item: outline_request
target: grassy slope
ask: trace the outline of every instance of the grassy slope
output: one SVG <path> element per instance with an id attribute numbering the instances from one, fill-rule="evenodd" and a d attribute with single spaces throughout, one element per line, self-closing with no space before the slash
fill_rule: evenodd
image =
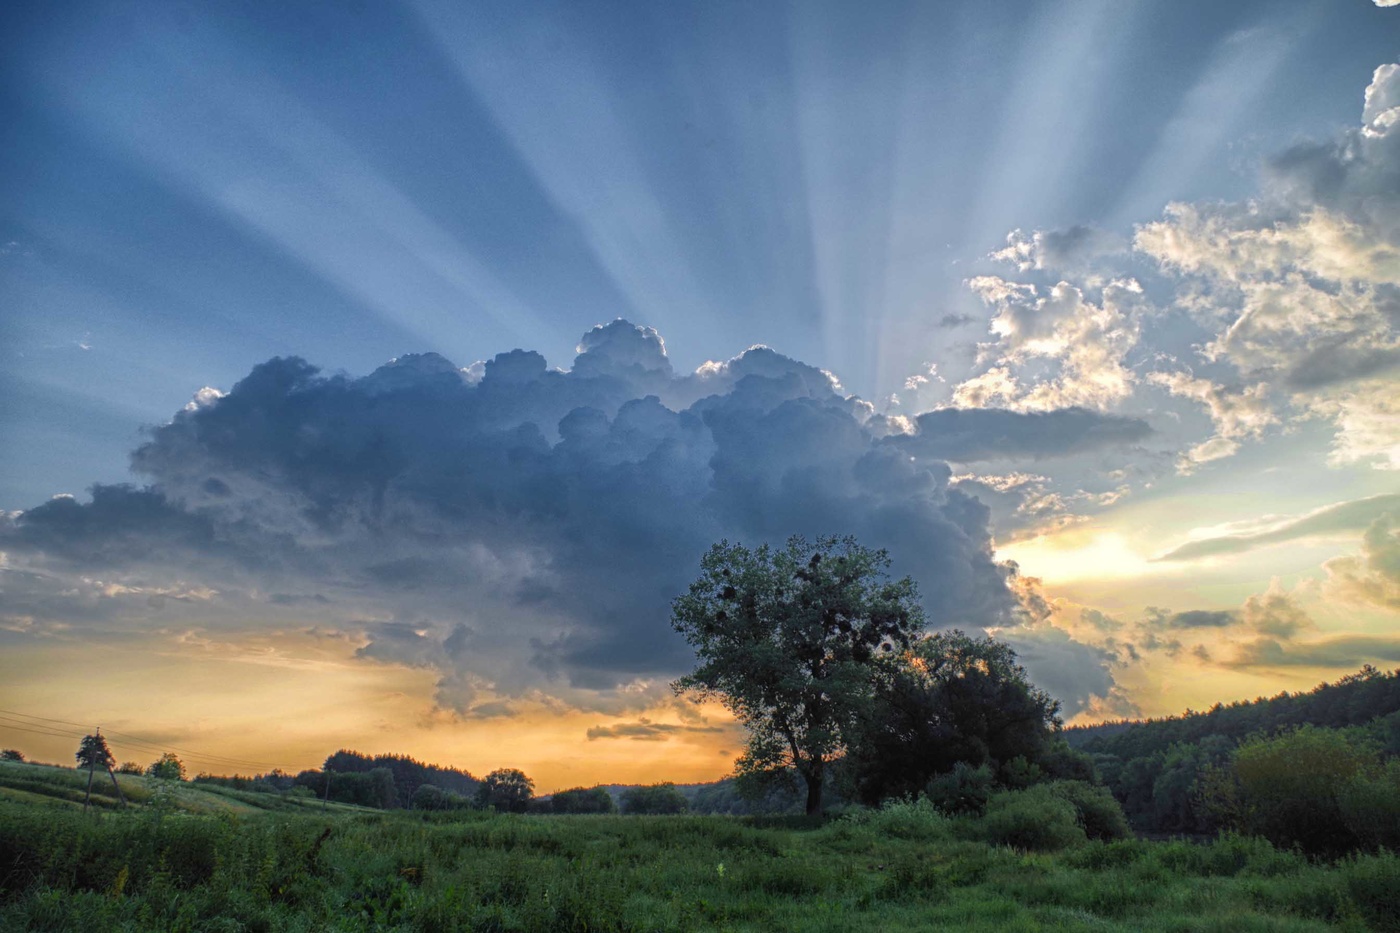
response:
<path id="1" fill-rule="evenodd" d="M 87 772 L 49 765 L 0 761 L 0 798 L 69 809 L 82 809 L 87 783 Z M 193 814 L 250 814 L 265 811 L 288 812 L 321 812 L 324 806 L 320 801 L 283 795 L 243 792 L 214 786 L 174 782 L 166 784 L 172 810 Z M 141 775 L 117 774 L 117 780 L 130 807 L 136 811 L 148 808 L 161 782 Z M 121 807 L 108 774 L 98 772 L 92 781 L 92 807 L 103 810 L 115 810 Z M 329 810 L 339 812 L 369 812 L 364 808 L 330 802 Z"/>
<path id="2" fill-rule="evenodd" d="M 1208 846 L 1144 842 L 1092 843 L 1057 853 L 1024 853 L 975 841 L 976 823 L 944 820 L 923 809 L 893 809 L 863 823 L 746 820 L 722 817 L 526 817 L 477 814 L 258 813 L 163 816 L 140 810 L 92 816 L 0 799 L 0 929 L 214 930 L 832 930 L 1316 930 L 1335 925 L 1357 930 L 1399 916 L 1400 863 L 1394 855 L 1365 858 L 1338 866 L 1316 865 L 1257 841 L 1230 839 Z"/>

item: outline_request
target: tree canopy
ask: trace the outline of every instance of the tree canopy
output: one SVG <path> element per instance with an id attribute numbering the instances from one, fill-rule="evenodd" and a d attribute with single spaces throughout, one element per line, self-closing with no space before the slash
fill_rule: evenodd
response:
<path id="1" fill-rule="evenodd" d="M 152 777 L 168 780 L 182 781 L 186 776 L 186 767 L 174 753 L 168 752 L 163 754 L 147 768 L 147 774 Z"/>
<path id="2" fill-rule="evenodd" d="M 482 780 L 477 792 L 477 803 L 483 807 L 494 807 L 497 811 L 521 813 L 526 812 L 534 795 L 534 782 L 518 769 L 507 768 L 493 771 Z"/>
<path id="3" fill-rule="evenodd" d="M 1010 646 L 989 638 L 974 638 L 954 629 L 914 640 L 903 655 L 881 666 L 874 695 L 845 763 L 860 799 L 871 804 L 890 797 L 919 794 L 934 776 L 951 772 L 960 761 L 973 769 L 986 764 L 994 775 L 1018 759 L 1030 766 L 1043 757 L 1058 726 L 1059 703 L 1032 685 Z"/>
<path id="4" fill-rule="evenodd" d="M 873 698 L 873 665 L 878 657 L 905 651 L 924 620 L 912 579 L 890 580 L 888 553 L 863 547 L 850 537 L 822 537 L 813 542 L 795 535 L 780 549 L 719 542 L 702 559 L 700 577 L 673 604 L 673 626 L 696 649 L 698 667 L 673 685 L 677 692 L 719 699 L 749 731 L 748 745 L 737 766 L 741 775 L 777 774 L 792 768 L 807 785 L 807 813 L 821 812 L 823 778 L 832 759 L 843 753 L 863 712 Z"/>
<path id="5" fill-rule="evenodd" d="M 106 770 L 113 766 L 115 759 L 104 738 L 99 734 L 84 736 L 75 755 L 75 759 L 80 767 L 94 770 L 99 769 Z"/>

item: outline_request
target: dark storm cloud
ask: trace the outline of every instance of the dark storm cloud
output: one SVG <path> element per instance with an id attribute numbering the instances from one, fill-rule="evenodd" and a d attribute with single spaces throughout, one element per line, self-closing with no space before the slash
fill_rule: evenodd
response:
<path id="1" fill-rule="evenodd" d="M 97 486 L 90 504 L 58 499 L 2 521 L 0 547 L 13 561 L 43 568 L 55 591 L 100 571 L 128 592 L 181 592 L 198 584 L 209 607 L 236 599 L 272 624 L 314 624 L 359 635 L 361 658 L 435 669 L 442 705 L 483 715 L 511 697 L 541 696 L 612 711 L 653 703 L 691 659 L 668 625 L 670 600 L 692 579 L 705 548 L 718 539 L 779 542 L 792 534 L 848 533 L 895 556 L 895 572 L 914 575 L 935 625 L 999 625 L 1017 613 L 1004 569 L 993 561 L 987 508 L 951 485 L 946 459 L 1035 458 L 1136 441 L 1149 431 L 1144 423 L 1075 409 L 1029 414 L 985 410 L 932 412 L 907 437 L 820 370 L 760 346 L 687 375 L 675 374 L 657 332 L 617 321 L 586 334 L 570 371 L 553 370 L 538 353 L 515 349 L 467 371 L 434 354 L 405 356 L 362 378 L 323 374 L 300 358 L 278 358 L 257 366 L 225 396 L 209 391 L 150 435 L 131 460 L 149 488 Z M 17 611 L 0 596 L 0 615 Z"/>
<path id="2" fill-rule="evenodd" d="M 1145 439 L 1152 433 L 1150 427 L 1140 419 L 1097 413 L 1078 406 L 1042 412 L 1022 412 L 991 408 L 934 410 L 917 416 L 918 433 L 888 438 L 886 443 L 914 455 L 944 459 L 961 463 L 997 460 L 1034 460 L 1075 454 L 1111 446 L 1130 445 Z"/>

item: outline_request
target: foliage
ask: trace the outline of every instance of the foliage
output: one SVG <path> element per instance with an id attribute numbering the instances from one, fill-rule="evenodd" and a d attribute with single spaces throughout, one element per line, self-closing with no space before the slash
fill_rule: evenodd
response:
<path id="1" fill-rule="evenodd" d="M 1058 781 L 1049 785 L 1051 790 L 1069 802 L 1075 809 L 1077 822 L 1090 840 L 1111 841 L 1128 838 L 1132 833 L 1122 807 L 1107 788 L 1080 781 Z"/>
<path id="2" fill-rule="evenodd" d="M 115 769 L 118 774 L 140 775 L 145 773 L 141 765 L 137 762 L 131 761 L 120 763 Z"/>
<path id="3" fill-rule="evenodd" d="M 186 770 L 184 765 L 174 753 L 168 752 L 163 754 L 149 766 L 146 772 L 148 776 L 160 779 L 182 781 L 186 776 Z"/>
<path id="4" fill-rule="evenodd" d="M 1355 775 L 1350 781 L 1336 789 L 1337 802 L 1346 827 L 1368 849 L 1384 848 L 1393 851 L 1400 851 L 1400 758 L 1388 760 L 1383 767 L 1368 769 Z"/>
<path id="5" fill-rule="evenodd" d="M 1281 693 L 1273 698 L 1216 705 L 1206 712 L 1189 711 L 1181 716 L 1137 722 L 1119 722 L 1065 731 L 1072 743 L 1092 753 L 1111 754 L 1124 761 L 1163 751 L 1178 743 L 1197 743 L 1211 736 L 1222 736 L 1233 745 L 1256 733 L 1271 734 L 1306 724 L 1334 728 L 1362 725 L 1400 712 L 1400 669 L 1384 673 L 1368 665 L 1357 672 L 1332 683 L 1323 683 L 1307 693 Z"/>
<path id="6" fill-rule="evenodd" d="M 684 795 L 670 782 L 650 786 L 630 788 L 621 795 L 621 813 L 632 815 L 666 815 L 685 813 L 689 806 Z"/>
<path id="7" fill-rule="evenodd" d="M 1299 845 L 1306 852 L 1337 854 L 1353 849 L 1358 841 L 1345 822 L 1337 793 L 1339 789 L 1375 765 L 1372 751 L 1356 746 L 1340 731 L 1307 726 L 1275 737 L 1259 737 L 1243 743 L 1234 754 L 1233 769 L 1243 794 L 1243 829 L 1263 836 L 1279 846 Z"/>
<path id="8" fill-rule="evenodd" d="M 469 799 L 429 784 L 423 784 L 415 791 L 411 800 L 411 809 L 425 811 L 443 811 L 470 808 L 474 803 Z"/>
<path id="9" fill-rule="evenodd" d="M 616 813 L 618 808 L 612 796 L 604 787 L 579 788 L 560 791 L 553 794 L 550 802 L 552 811 L 557 814 L 607 814 Z"/>
<path id="10" fill-rule="evenodd" d="M 18 762 L 23 762 L 26 760 L 24 755 L 21 751 L 14 749 L 5 749 L 0 751 L 0 760 Z"/>
<path id="11" fill-rule="evenodd" d="M 506 768 L 495 770 L 482 779 L 477 791 L 476 799 L 477 805 L 483 808 L 491 807 L 500 812 L 522 813 L 528 811 L 530 802 L 534 795 L 534 782 L 519 770 Z"/>
<path id="12" fill-rule="evenodd" d="M 398 805 L 397 794 L 392 774 L 387 768 L 375 768 L 365 772 L 354 772 L 348 773 L 307 770 L 300 773 L 294 778 L 294 784 L 307 787 L 317 796 L 338 802 L 379 809 L 388 809 Z"/>
<path id="13" fill-rule="evenodd" d="M 982 815 L 994 789 L 994 774 L 986 763 L 973 767 L 966 762 L 958 761 L 951 771 L 933 778 L 925 788 L 924 795 L 937 810 L 948 815 L 959 815 L 963 814 Z"/>
<path id="14" fill-rule="evenodd" d="M 352 773 L 366 774 L 377 768 L 387 769 L 392 777 L 395 802 L 389 806 L 406 805 L 420 786 L 429 784 L 464 797 L 474 797 L 480 782 L 467 772 L 444 766 L 423 763 L 409 756 L 386 754 L 368 756 L 352 750 L 342 749 L 327 757 L 324 766 L 325 770 L 343 774 Z"/>
<path id="15" fill-rule="evenodd" d="M 1349 894 L 1372 929 L 1383 931 L 1400 931 L 1400 854 L 1393 852 L 1383 852 L 1378 855 L 1353 857 L 1341 867 Z"/>
<path id="16" fill-rule="evenodd" d="M 74 757 L 81 768 L 92 770 L 105 770 L 114 766 L 115 760 L 104 738 L 99 734 L 84 736 Z"/>
<path id="17" fill-rule="evenodd" d="M 902 657 L 882 667 L 874 702 L 869 705 L 845 763 L 861 800 L 867 803 L 919 793 L 936 775 L 950 772 L 959 761 L 973 767 L 987 765 L 996 773 L 1010 767 L 1023 773 L 1035 769 L 1023 782 L 1030 784 L 1044 771 L 1037 762 L 1052 746 L 1053 731 L 1058 727 L 1058 703 L 1032 685 L 1010 646 L 985 637 L 976 639 L 954 629 L 914 640 Z M 1017 783 L 1014 773 L 999 776 Z"/>
<path id="18" fill-rule="evenodd" d="M 714 545 L 702 560 L 700 577 L 673 604 L 673 626 L 696 649 L 698 668 L 675 683 L 675 690 L 721 700 L 749 731 L 749 743 L 737 766 L 740 772 L 757 774 L 794 770 L 807 785 L 807 813 L 820 812 L 827 765 L 844 751 L 858 719 L 873 698 L 875 658 L 905 647 L 924 622 L 912 579 L 888 580 L 889 555 L 861 547 L 853 538 L 822 537 L 813 542 L 793 536 L 780 551 L 764 545 L 754 549 L 726 542 Z"/>
<path id="19" fill-rule="evenodd" d="M 1010 790 L 997 793 L 989 800 L 984 818 L 976 826 L 977 835 L 989 842 L 1033 851 L 1055 851 L 1086 842 L 1086 834 L 1080 823 L 1079 812 L 1066 795 L 1059 793 L 1050 785 L 1042 784 L 1023 790 Z"/>
<path id="20" fill-rule="evenodd" d="M 829 823 L 705 817 L 519 817 L 468 811 L 448 813 L 322 813 L 200 817 L 175 814 L 158 823 L 137 813 L 104 812 L 97 820 L 72 811 L 0 800 L 0 930 L 276 931 L 280 930 L 549 931 L 695 931 L 719 929 L 861 931 L 971 930 L 1285 930 L 1393 928 L 1400 874 L 1395 856 L 1365 857 L 1330 866 L 1277 850 L 1264 841 L 1231 837 L 1216 843 L 1084 842 L 1057 853 L 1019 851 L 973 838 L 981 820 L 944 818 L 925 802 L 897 804 Z M 188 785 L 169 785 L 178 794 L 200 793 Z"/>
<path id="21" fill-rule="evenodd" d="M 1216 707 L 1207 712 L 1135 724 L 1121 723 L 1065 731 L 1065 735 L 1092 755 L 1097 771 L 1119 800 L 1136 828 L 1155 832 L 1213 833 L 1224 827 L 1248 827 L 1231 758 L 1237 745 L 1247 739 L 1275 736 L 1305 725 L 1343 729 L 1351 742 L 1363 742 L 1384 758 L 1400 755 L 1400 671 L 1387 674 L 1368 667 L 1333 684 L 1323 684 L 1309 692 Z"/>

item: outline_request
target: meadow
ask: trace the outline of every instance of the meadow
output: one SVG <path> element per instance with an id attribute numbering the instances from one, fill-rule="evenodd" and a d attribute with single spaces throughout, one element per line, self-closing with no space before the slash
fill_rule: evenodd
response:
<path id="1" fill-rule="evenodd" d="M 0 765 L 0 930 L 257 931 L 289 930 L 522 931 L 773 930 L 1220 930 L 1400 929 L 1400 857 L 1384 852 L 1319 862 L 1255 839 L 1227 835 L 1212 843 L 1087 839 L 1083 827 L 1056 817 L 1025 818 L 1049 798 L 1008 792 L 981 817 L 946 817 L 922 801 L 816 819 L 797 817 L 515 815 L 473 811 L 434 813 L 366 810 L 285 795 L 250 794 L 122 775 L 131 807 L 120 809 L 108 782 L 103 804 L 85 813 L 74 793 L 86 776 L 70 769 L 7 763 Z"/>

